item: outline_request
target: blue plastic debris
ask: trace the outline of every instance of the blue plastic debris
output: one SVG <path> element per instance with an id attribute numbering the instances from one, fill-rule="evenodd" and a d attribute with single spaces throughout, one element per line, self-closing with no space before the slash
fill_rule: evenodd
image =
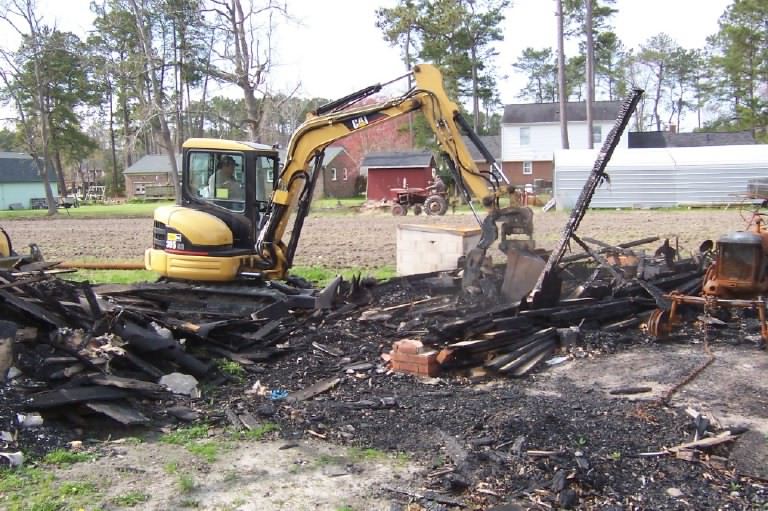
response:
<path id="1" fill-rule="evenodd" d="M 274 401 L 279 400 L 285 399 L 288 395 L 288 391 L 284 390 L 271 390 L 269 393 L 269 399 Z"/>

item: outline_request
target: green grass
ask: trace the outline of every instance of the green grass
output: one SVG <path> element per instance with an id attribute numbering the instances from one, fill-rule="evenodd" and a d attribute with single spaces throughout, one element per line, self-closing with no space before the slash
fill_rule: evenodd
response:
<path id="1" fill-rule="evenodd" d="M 245 376 L 246 372 L 242 365 L 235 361 L 223 358 L 221 358 L 216 360 L 216 366 L 222 373 L 230 376 L 239 382 L 243 381 Z"/>
<path id="2" fill-rule="evenodd" d="M 98 493 L 96 486 L 89 482 L 70 481 L 58 483 L 56 479 L 52 474 L 37 468 L 25 467 L 13 470 L 0 470 L 0 509 L 11 511 L 58 511 L 74 509 L 82 509 L 91 504 Z"/>
<path id="3" fill-rule="evenodd" d="M 152 218 L 155 209 L 161 206 L 174 204 L 171 202 L 147 202 L 145 203 L 129 203 L 110 205 L 97 204 L 95 205 L 83 205 L 77 208 L 61 209 L 58 210 L 58 215 L 63 217 L 82 218 Z M 47 214 L 47 210 L 20 210 L 16 211 L 0 211 L 0 220 L 5 219 L 22 219 L 45 218 Z"/>
<path id="4" fill-rule="evenodd" d="M 85 281 L 95 284 L 130 284 L 144 282 L 153 282 L 157 280 L 159 276 L 158 274 L 147 270 L 79 270 L 74 273 L 60 274 L 61 278 L 72 281 L 80 282 Z"/>
<path id="5" fill-rule="evenodd" d="M 319 266 L 296 266 L 290 270 L 290 274 L 302 277 L 321 287 L 327 284 L 340 274 L 347 280 L 351 279 L 353 275 L 360 274 L 373 277 L 383 281 L 396 276 L 395 266 L 388 265 L 374 268 L 362 268 L 358 267 L 335 269 L 326 268 Z M 155 282 L 160 275 L 147 270 L 79 270 L 74 273 L 60 274 L 61 278 L 77 282 L 88 281 L 94 284 L 131 284 L 145 282 Z"/>
<path id="6" fill-rule="evenodd" d="M 176 445 L 185 445 L 195 440 L 196 440 L 208 437 L 209 427 L 203 424 L 178 429 L 172 432 L 167 433 L 160 437 L 160 442 Z"/>
<path id="7" fill-rule="evenodd" d="M 187 474 L 179 474 L 177 478 L 177 482 L 180 490 L 183 493 L 189 493 L 193 491 L 196 487 L 196 483 L 193 477 Z"/>
<path id="8" fill-rule="evenodd" d="M 212 463 L 216 461 L 220 453 L 223 449 L 224 445 L 214 442 L 202 442 L 198 443 L 189 443 L 184 447 L 191 453 L 203 459 L 208 463 Z"/>
<path id="9" fill-rule="evenodd" d="M 164 464 L 163 468 L 166 473 L 170 475 L 173 474 L 177 473 L 179 467 L 178 462 L 174 461 L 172 462 L 168 462 Z"/>
<path id="10" fill-rule="evenodd" d="M 118 496 L 112 499 L 112 502 L 119 506 L 126 507 L 134 507 L 149 500 L 150 496 L 148 494 L 138 491 L 131 491 L 124 494 Z"/>
<path id="11" fill-rule="evenodd" d="M 356 462 L 365 461 L 369 461 L 380 460 L 387 458 L 387 454 L 383 451 L 377 449 L 371 448 L 367 448 L 363 449 L 354 447 L 347 450 L 347 456 Z"/>
<path id="12" fill-rule="evenodd" d="M 92 457 L 88 453 L 73 452 L 62 449 L 58 449 L 48 453 L 43 459 L 43 462 L 54 465 L 67 465 L 85 461 L 89 461 Z"/>
<path id="13" fill-rule="evenodd" d="M 370 276 L 381 280 L 385 280 L 396 276 L 396 268 L 388 265 L 375 268 L 361 268 L 357 267 L 351 268 L 332 269 L 319 266 L 296 266 L 291 269 L 290 273 L 304 278 L 312 282 L 318 286 L 323 286 L 330 282 L 339 274 L 346 280 L 350 280 L 353 275 L 360 274 L 364 276 Z"/>
<path id="14" fill-rule="evenodd" d="M 239 432 L 238 436 L 243 439 L 254 440 L 260 440 L 264 438 L 268 433 L 279 430 L 279 427 L 276 423 L 266 422 L 253 429 Z"/>

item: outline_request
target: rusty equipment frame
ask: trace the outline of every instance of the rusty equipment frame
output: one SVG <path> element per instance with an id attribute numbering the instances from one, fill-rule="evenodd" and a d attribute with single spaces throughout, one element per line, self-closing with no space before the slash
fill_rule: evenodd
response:
<path id="1" fill-rule="evenodd" d="M 648 332 L 655 337 L 661 337 L 669 333 L 678 323 L 678 309 L 681 304 L 698 305 L 703 306 L 705 312 L 719 307 L 751 309 L 756 310 L 758 315 L 763 343 L 768 349 L 768 323 L 766 319 L 766 300 L 761 296 L 754 300 L 744 299 L 724 299 L 713 296 L 690 296 L 675 291 L 664 296 L 672 302 L 669 310 L 657 309 L 652 313 L 648 320 Z"/>

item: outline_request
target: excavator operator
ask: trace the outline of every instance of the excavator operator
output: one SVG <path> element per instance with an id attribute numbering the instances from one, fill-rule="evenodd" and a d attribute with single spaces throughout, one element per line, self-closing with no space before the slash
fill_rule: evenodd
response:
<path id="1" fill-rule="evenodd" d="M 217 170 L 211 177 L 208 190 L 213 190 L 213 199 L 236 200 L 244 200 L 245 196 L 242 184 L 235 176 L 235 160 L 230 156 L 226 155 L 221 157 L 217 165 Z"/>

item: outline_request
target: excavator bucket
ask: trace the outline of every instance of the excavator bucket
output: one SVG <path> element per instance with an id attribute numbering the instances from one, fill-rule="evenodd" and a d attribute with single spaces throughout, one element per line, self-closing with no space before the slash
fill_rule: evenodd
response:
<path id="1" fill-rule="evenodd" d="M 509 247 L 506 252 L 507 262 L 501 289 L 502 295 L 511 302 L 515 302 L 523 300 L 531 291 L 534 287 L 546 263 L 542 258 L 534 254 L 525 248 Z"/>

